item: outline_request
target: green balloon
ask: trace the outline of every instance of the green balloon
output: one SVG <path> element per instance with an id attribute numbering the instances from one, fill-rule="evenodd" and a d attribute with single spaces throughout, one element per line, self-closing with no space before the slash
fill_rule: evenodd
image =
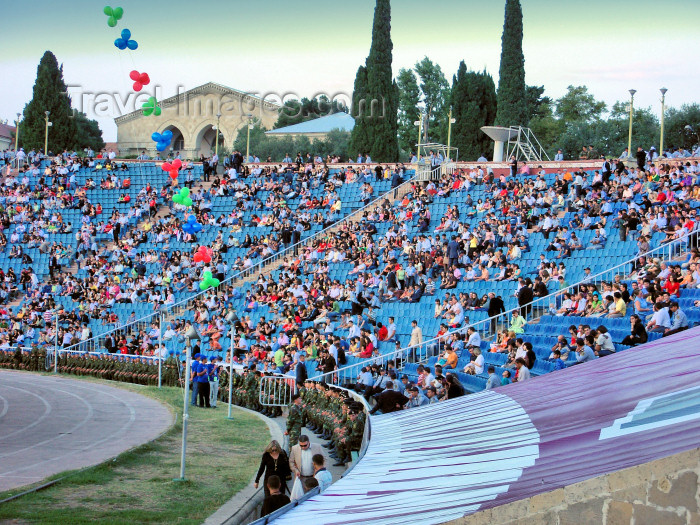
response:
<path id="1" fill-rule="evenodd" d="M 108 16 L 112 16 L 113 15 L 113 11 L 111 7 L 109 6 L 105 6 L 103 10 L 104 14 Z"/>
<path id="2" fill-rule="evenodd" d="M 118 20 L 122 18 L 123 14 L 123 8 L 121 7 L 117 7 L 112 10 L 112 16 Z"/>
<path id="3" fill-rule="evenodd" d="M 185 197 L 189 196 L 190 192 L 190 189 L 186 187 L 185 187 L 180 190 L 180 196 L 181 194 L 184 198 Z"/>
<path id="4" fill-rule="evenodd" d="M 191 198 L 187 197 L 186 196 L 183 200 L 183 205 L 188 207 L 192 206 L 193 202 Z"/>
<path id="5" fill-rule="evenodd" d="M 212 278 L 210 281 L 212 287 L 218 287 L 220 283 L 220 280 L 216 278 Z"/>
<path id="6" fill-rule="evenodd" d="M 111 27 L 115 27 L 117 24 L 117 20 L 113 17 L 109 17 L 108 22 L 108 26 Z"/>
<path id="7" fill-rule="evenodd" d="M 206 282 L 202 281 L 199 286 L 200 288 L 200 290 L 204 291 L 208 289 L 209 287 L 209 286 Z"/>

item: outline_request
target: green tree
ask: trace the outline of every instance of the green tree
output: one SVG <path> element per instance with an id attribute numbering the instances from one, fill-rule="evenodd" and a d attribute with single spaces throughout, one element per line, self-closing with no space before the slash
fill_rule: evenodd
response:
<path id="1" fill-rule="evenodd" d="M 23 118 L 20 134 L 20 144 L 26 148 L 43 149 L 45 134 L 45 110 L 50 112 L 49 118 L 52 123 L 52 127 L 49 134 L 48 147 L 49 151 L 60 151 L 74 146 L 76 139 L 76 124 L 72 116 L 72 112 L 66 86 L 63 77 L 63 67 L 59 65 L 55 56 L 50 51 L 46 51 L 41 59 L 37 69 L 37 76 L 33 89 L 33 99 L 24 107 Z"/>
<path id="2" fill-rule="evenodd" d="M 455 76 L 453 76 L 451 96 L 452 101 L 453 115 L 455 122 L 452 127 L 452 146 L 459 148 L 459 159 L 464 160 L 474 160 L 483 154 L 487 153 L 492 146 L 490 138 L 481 131 L 481 127 L 492 124 L 496 115 L 496 94 L 494 81 L 486 71 L 476 72 L 468 70 L 466 64 L 462 61 Z"/>
<path id="3" fill-rule="evenodd" d="M 574 86 L 570 85 L 567 89 L 567 93 L 556 101 L 556 115 L 568 125 L 577 122 L 589 123 L 600 119 L 606 109 L 606 104 L 601 101 L 597 101 L 593 95 L 589 93 L 587 86 Z"/>
<path id="4" fill-rule="evenodd" d="M 277 129 L 341 112 L 347 112 L 347 108 L 341 101 L 335 100 L 329 100 L 327 96 L 323 95 L 312 99 L 304 98 L 300 101 L 295 99 L 286 101 L 280 111 L 279 118 L 272 129 Z"/>
<path id="5" fill-rule="evenodd" d="M 524 58 L 522 45 L 523 37 L 523 30 L 522 11 L 519 0 L 506 0 L 505 17 L 502 38 L 502 48 L 499 73 L 499 82 L 497 96 L 497 108 L 496 125 L 503 126 L 524 126 L 528 125 L 525 79 Z"/>
<path id="6" fill-rule="evenodd" d="M 695 132 L 700 133 L 700 105 L 696 103 L 691 104 L 685 104 L 678 108 L 668 108 L 666 112 L 665 121 L 665 126 L 664 149 L 668 151 L 678 147 L 691 148 L 698 143 L 698 137 Z M 690 125 L 693 131 L 686 130 L 685 127 Z"/>
<path id="7" fill-rule="evenodd" d="M 420 118 L 420 114 L 418 106 L 420 101 L 420 92 L 415 75 L 412 70 L 402 68 L 397 77 L 397 84 L 399 91 L 398 118 L 398 127 L 399 145 L 402 150 L 409 152 L 414 151 L 415 147 L 417 130 L 414 124 Z"/>
<path id="8" fill-rule="evenodd" d="M 353 97 L 351 110 L 351 114 L 355 120 L 355 125 L 352 132 L 349 146 L 351 150 L 350 155 L 355 157 L 359 154 L 369 152 L 371 148 L 370 135 L 370 128 L 371 108 L 367 103 L 368 94 L 367 87 L 367 68 L 364 66 L 359 66 L 354 83 Z"/>
<path id="9" fill-rule="evenodd" d="M 604 124 L 605 140 L 608 147 L 605 151 L 611 155 L 617 156 L 628 146 L 629 136 L 629 103 L 617 101 L 611 108 L 610 115 Z M 648 150 L 652 145 L 659 149 L 660 127 L 659 120 L 650 108 L 635 108 L 632 142 L 633 152 L 637 146 L 641 146 Z"/>
<path id="10" fill-rule="evenodd" d="M 74 110 L 74 119 L 76 127 L 76 134 L 73 149 L 80 150 L 88 146 L 95 151 L 99 151 L 106 146 L 102 136 L 102 132 L 99 127 L 97 121 L 87 118 L 86 114 L 80 111 Z"/>
<path id="11" fill-rule="evenodd" d="M 525 94 L 527 107 L 526 114 L 526 118 L 528 123 L 535 117 L 543 117 L 552 113 L 551 108 L 552 100 L 548 97 L 543 95 L 545 90 L 544 86 L 526 86 L 526 90 Z"/>
<path id="12" fill-rule="evenodd" d="M 369 122 L 370 133 L 368 135 L 371 155 L 375 161 L 394 162 L 398 160 L 397 118 L 398 98 L 398 88 L 392 77 L 393 44 L 391 38 L 391 11 L 390 0 L 377 0 L 375 9 L 370 52 L 367 61 L 367 87 L 368 99 L 373 106 L 376 100 L 377 107 L 375 113 Z"/>
<path id="13" fill-rule="evenodd" d="M 424 142 L 428 142 L 431 140 L 442 141 L 443 136 L 446 136 L 446 130 L 441 130 L 441 124 L 446 124 L 446 110 L 449 106 L 450 94 L 449 85 L 439 65 L 432 62 L 427 56 L 415 65 L 415 70 L 420 79 L 420 87 L 422 95 L 422 101 L 424 106 L 428 124 L 424 126 Z"/>
<path id="14" fill-rule="evenodd" d="M 340 155 L 341 160 L 346 161 L 349 156 L 349 147 L 350 132 L 338 129 L 332 129 L 323 140 L 316 140 L 311 144 L 316 154 L 320 155 L 324 158 L 329 155 L 332 156 Z"/>
<path id="15" fill-rule="evenodd" d="M 264 127 L 259 119 L 254 119 L 250 132 L 249 153 L 260 156 L 261 154 L 257 149 L 262 142 L 267 138 L 265 134 L 266 128 Z M 248 143 L 248 128 L 244 125 L 239 130 L 233 144 L 233 150 L 239 150 L 244 156 L 246 151 Z"/>

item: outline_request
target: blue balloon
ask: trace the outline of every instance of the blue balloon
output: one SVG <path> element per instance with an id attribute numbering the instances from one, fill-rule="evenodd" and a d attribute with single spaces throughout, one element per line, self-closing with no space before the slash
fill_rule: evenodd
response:
<path id="1" fill-rule="evenodd" d="M 138 48 L 138 44 L 135 40 L 131 40 L 131 32 L 127 29 L 123 29 L 121 33 L 121 37 L 115 40 L 114 44 L 118 49 L 122 50 L 127 49 L 134 50 Z"/>
<path id="2" fill-rule="evenodd" d="M 190 215 L 186 223 L 182 227 L 183 231 L 189 234 L 194 234 L 202 230 L 202 225 L 198 223 L 195 215 Z"/>
<path id="3" fill-rule="evenodd" d="M 172 131 L 167 130 L 161 134 L 156 132 L 151 135 L 151 139 L 157 143 L 156 146 L 157 151 L 163 151 L 170 145 L 172 138 Z"/>

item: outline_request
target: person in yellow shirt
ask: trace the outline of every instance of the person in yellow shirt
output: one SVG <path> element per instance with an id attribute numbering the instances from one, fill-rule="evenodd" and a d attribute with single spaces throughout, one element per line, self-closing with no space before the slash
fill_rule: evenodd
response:
<path id="1" fill-rule="evenodd" d="M 625 317 L 626 313 L 626 303 L 622 297 L 620 292 L 615 292 L 613 296 L 615 303 L 615 311 L 608 314 L 608 318 L 618 318 Z"/>

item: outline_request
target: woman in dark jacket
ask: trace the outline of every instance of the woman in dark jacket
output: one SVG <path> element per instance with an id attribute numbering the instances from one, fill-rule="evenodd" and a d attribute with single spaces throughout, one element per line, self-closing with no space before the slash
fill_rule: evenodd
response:
<path id="1" fill-rule="evenodd" d="M 466 393 L 463 386 L 457 377 L 453 374 L 448 373 L 446 376 L 447 386 L 447 399 L 452 399 L 463 396 Z"/>
<path id="2" fill-rule="evenodd" d="M 631 327 L 631 333 L 622 340 L 622 345 L 633 346 L 646 343 L 648 339 L 648 335 L 644 326 L 644 325 L 638 315 L 634 314 L 630 317 Z"/>
<path id="3" fill-rule="evenodd" d="M 288 456 L 277 441 L 273 439 L 270 443 L 263 454 L 258 472 L 255 479 L 254 487 L 258 489 L 260 478 L 264 475 L 263 485 L 265 493 L 265 497 L 269 497 L 269 490 L 267 486 L 267 481 L 269 477 L 274 475 L 278 476 L 282 484 L 282 494 L 289 491 L 286 481 L 287 477 L 291 475 Z"/>

